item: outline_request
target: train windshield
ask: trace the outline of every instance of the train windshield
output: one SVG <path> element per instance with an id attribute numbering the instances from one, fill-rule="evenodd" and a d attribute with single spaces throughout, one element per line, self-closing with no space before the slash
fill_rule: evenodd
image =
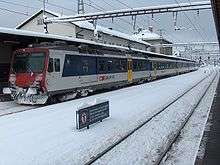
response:
<path id="1" fill-rule="evenodd" d="M 31 72 L 35 73 L 39 73 L 43 72 L 44 69 L 45 55 L 43 52 L 38 52 L 40 53 L 31 53 L 15 54 L 13 64 L 13 68 L 12 68 L 14 72 L 19 73 L 31 73 Z"/>

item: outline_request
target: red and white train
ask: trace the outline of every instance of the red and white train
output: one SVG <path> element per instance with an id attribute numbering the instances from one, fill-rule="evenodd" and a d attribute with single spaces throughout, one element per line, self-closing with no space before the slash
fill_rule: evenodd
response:
<path id="1" fill-rule="evenodd" d="M 124 86 L 128 84 L 149 81 L 164 76 L 169 76 L 189 72 L 198 69 L 198 63 L 191 60 L 158 54 L 150 52 L 114 46 L 97 44 L 78 43 L 74 45 L 40 45 L 15 51 L 13 55 L 11 66 L 9 82 L 9 86 L 3 90 L 4 93 L 11 94 L 12 98 L 19 104 L 44 104 L 48 102 L 55 102 L 70 99 L 79 96 L 84 96 L 91 92 L 102 89 Z"/>

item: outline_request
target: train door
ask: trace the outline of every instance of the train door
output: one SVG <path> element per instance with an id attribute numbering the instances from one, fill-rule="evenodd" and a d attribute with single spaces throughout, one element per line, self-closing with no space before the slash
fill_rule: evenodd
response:
<path id="1" fill-rule="evenodd" d="M 133 63 L 132 62 L 132 58 L 128 58 L 127 63 L 127 68 L 128 74 L 127 79 L 128 77 L 128 82 L 132 82 L 133 80 L 133 74 L 132 67 Z"/>
<path id="2" fill-rule="evenodd" d="M 49 92 L 50 90 L 54 91 L 52 90 L 58 90 L 62 88 L 62 83 L 60 81 L 61 74 L 60 59 L 55 57 L 56 58 L 49 58 L 48 72 L 47 77 L 47 84 Z"/>

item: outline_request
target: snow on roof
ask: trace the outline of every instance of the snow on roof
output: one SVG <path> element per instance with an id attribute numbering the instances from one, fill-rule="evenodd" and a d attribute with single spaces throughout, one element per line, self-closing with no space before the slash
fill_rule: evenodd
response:
<path id="1" fill-rule="evenodd" d="M 132 41 L 143 44 L 145 45 L 150 46 L 150 44 L 135 37 L 131 35 L 127 34 L 114 30 L 109 29 L 101 26 L 97 25 L 97 30 L 102 32 L 106 34 L 107 34 L 121 38 L 131 41 Z M 94 30 L 93 24 L 88 22 L 89 21 L 83 21 L 79 22 L 73 22 L 71 23 L 81 28 L 89 29 L 90 30 Z M 43 11 L 43 9 L 40 9 L 40 10 L 24 21 L 15 28 L 18 29 L 19 29 L 27 23 L 38 15 L 42 13 Z M 48 10 L 46 10 L 47 13 L 51 14 L 56 17 L 60 17 L 64 15 Z"/>
<path id="2" fill-rule="evenodd" d="M 139 39 L 148 40 L 157 40 L 161 39 L 161 36 L 158 34 L 152 32 L 147 29 L 145 29 L 143 30 L 137 34 L 134 34 L 133 37 L 135 37 Z"/>
<path id="3" fill-rule="evenodd" d="M 43 13 L 43 9 L 42 8 L 35 13 L 26 19 L 15 27 L 15 29 L 19 29 L 31 20 L 33 19 L 40 14 Z M 47 14 L 48 13 L 56 17 L 60 17 L 63 15 L 54 12 L 52 11 L 47 10 Z"/>
<path id="4" fill-rule="evenodd" d="M 132 35 L 131 35 L 124 33 L 114 30 L 107 28 L 97 25 L 97 30 L 110 35 L 118 37 L 132 41 L 138 42 L 139 43 L 144 44 L 149 46 L 150 44 L 137 38 Z M 88 22 L 89 21 L 81 21 L 77 22 L 74 22 L 74 24 L 82 28 L 88 29 L 90 30 L 94 30 L 93 24 Z"/>
<path id="5" fill-rule="evenodd" d="M 82 43 L 92 45 L 97 45 L 105 47 L 109 47 L 118 49 L 123 50 L 129 50 L 129 48 L 127 47 L 120 46 L 107 44 L 101 43 L 96 43 L 98 42 L 82 39 L 76 38 L 64 36 L 52 34 L 47 34 L 39 32 L 36 32 L 24 30 L 20 30 L 8 28 L 0 27 L 0 34 L 10 34 L 20 36 L 27 36 L 32 37 L 45 38 L 50 39 L 59 40 L 76 43 Z M 131 49 L 131 50 L 146 53 L 148 53 L 154 56 L 165 58 L 179 59 L 180 60 L 193 61 L 185 58 L 173 56 L 156 53 L 148 51 L 132 48 Z"/>

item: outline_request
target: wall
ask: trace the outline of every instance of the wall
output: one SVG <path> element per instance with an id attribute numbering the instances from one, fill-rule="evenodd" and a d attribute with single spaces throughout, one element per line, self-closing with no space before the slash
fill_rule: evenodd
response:
<path id="1" fill-rule="evenodd" d="M 92 40 L 92 41 L 96 40 L 98 42 L 106 44 L 115 45 L 121 46 L 128 47 L 129 43 L 132 48 L 134 48 L 144 50 L 146 50 L 146 45 L 137 42 L 129 41 L 127 40 L 119 37 L 108 35 L 110 34 L 105 34 L 101 32 L 99 32 L 99 36 L 100 36 L 98 40 L 94 37 L 94 32 L 91 30 L 87 29 L 83 29 L 79 27 L 76 27 L 76 37 L 88 40 Z"/>
<path id="2" fill-rule="evenodd" d="M 60 24 L 57 23 L 53 24 L 48 24 L 48 32 L 51 34 L 63 35 L 64 36 L 75 37 L 75 25 L 74 25 L 70 23 L 64 23 Z M 42 23 L 43 13 L 40 14 L 32 20 L 20 28 L 21 30 L 25 30 L 37 32 L 43 32 L 44 34 L 44 25 Z M 46 12 L 47 17 L 52 17 L 54 16 Z"/>
<path id="3" fill-rule="evenodd" d="M 154 52 L 168 55 L 172 55 L 173 54 L 172 47 L 161 47 L 160 44 L 171 44 L 171 42 L 167 42 L 166 40 L 162 39 L 159 39 L 155 40 L 143 40 L 153 45 L 152 47 L 154 48 L 150 49 Z M 156 45 L 158 46 L 153 46 Z"/>

